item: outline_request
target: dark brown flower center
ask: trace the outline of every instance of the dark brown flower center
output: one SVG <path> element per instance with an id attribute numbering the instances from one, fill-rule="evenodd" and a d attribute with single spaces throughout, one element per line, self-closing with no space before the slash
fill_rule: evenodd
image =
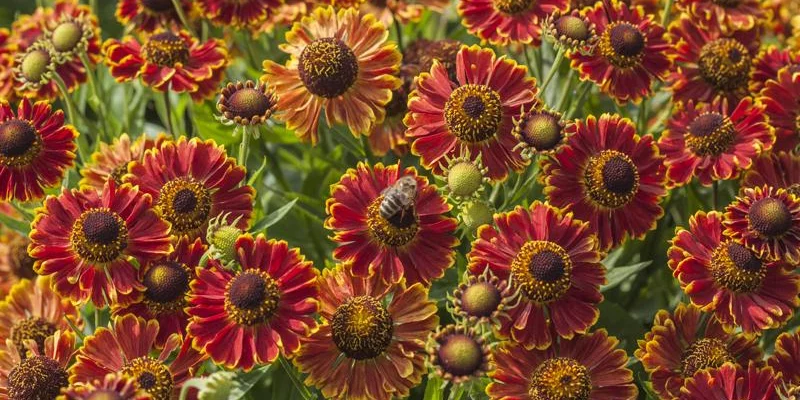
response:
<path id="1" fill-rule="evenodd" d="M 590 198 L 599 206 L 611 209 L 619 208 L 629 203 L 638 191 L 639 183 L 639 173 L 629 156 L 614 150 L 604 150 L 599 154 L 590 158 L 587 164 L 584 175 L 586 189 Z"/>
<path id="2" fill-rule="evenodd" d="M 468 335 L 462 334 L 452 334 L 445 337 L 440 344 L 438 352 L 438 358 L 443 370 L 455 376 L 470 376 L 479 370 L 484 361 L 483 349 L 480 343 L 474 338 Z"/>
<path id="3" fill-rule="evenodd" d="M 560 37 L 564 36 L 568 39 L 580 41 L 587 40 L 590 38 L 590 33 L 589 28 L 584 20 L 578 17 L 571 15 L 563 15 L 557 19 L 554 25 L 555 26 L 556 34 Z"/>
<path id="4" fill-rule="evenodd" d="M 264 116 L 272 106 L 270 99 L 261 91 L 254 88 L 245 87 L 234 92 L 227 101 L 227 106 L 234 115 L 243 118 L 249 119 L 258 116 Z"/>
<path id="5" fill-rule="evenodd" d="M 68 52 L 74 50 L 83 37 L 83 29 L 76 21 L 65 21 L 58 25 L 52 32 L 52 44 L 54 49 L 58 52 Z"/>
<path id="6" fill-rule="evenodd" d="M 42 145 L 40 137 L 35 128 L 29 122 L 17 119 L 10 119 L 0 123 L 0 164 L 12 167 L 16 167 L 26 165 L 40 152 Z"/>
<path id="7" fill-rule="evenodd" d="M 681 364 L 682 368 L 682 375 L 685 377 L 692 377 L 695 372 L 708 368 L 717 368 L 726 362 L 734 362 L 735 358 L 731 355 L 726 346 L 721 340 L 714 338 L 703 338 L 692 343 L 682 356 Z"/>
<path id="8" fill-rule="evenodd" d="M 727 38 L 722 38 L 707 43 L 702 47 L 698 61 L 700 73 L 703 79 L 719 91 L 732 91 L 746 88 L 751 67 L 751 56 L 746 47 L 735 39 Z"/>
<path id="9" fill-rule="evenodd" d="M 163 32 L 151 36 L 142 49 L 144 57 L 148 62 L 164 67 L 173 67 L 178 63 L 184 64 L 188 62 L 190 53 L 188 45 L 183 38 L 170 32 Z"/>
<path id="10" fill-rule="evenodd" d="M 519 133 L 522 141 L 537 151 L 544 151 L 553 150 L 561 141 L 563 137 L 562 132 L 562 127 L 558 117 L 552 114 L 545 112 L 535 112 L 530 114 L 521 121 L 520 120 Z"/>
<path id="11" fill-rule="evenodd" d="M 157 13 L 170 11 L 175 9 L 173 5 L 172 0 L 141 0 L 141 4 L 147 9 Z"/>
<path id="12" fill-rule="evenodd" d="M 25 237 L 21 237 L 17 240 L 15 240 L 10 244 L 9 253 L 9 263 L 13 273 L 17 277 L 21 279 L 32 279 L 37 276 L 33 269 L 35 261 L 28 253 L 27 248 L 30 241 Z"/>
<path id="13" fill-rule="evenodd" d="M 72 248 L 84 259 L 96 263 L 105 263 L 115 260 L 127 246 L 128 231 L 125 221 L 117 214 L 106 208 L 94 208 L 83 212 L 79 219 L 74 223 L 71 235 Z"/>
<path id="14" fill-rule="evenodd" d="M 357 80 L 359 69 L 357 57 L 345 43 L 335 38 L 323 38 L 315 40 L 304 48 L 299 58 L 298 71 L 301 79 L 308 90 L 313 94 L 327 98 L 333 98 L 344 94 Z"/>
<path id="15" fill-rule="evenodd" d="M 449 39 L 443 40 L 435 41 L 426 46 L 419 56 L 420 71 L 425 72 L 430 71 L 434 61 L 437 61 L 445 67 L 451 80 L 456 81 L 456 68 L 455 66 L 457 54 L 463 44 L 457 40 Z"/>
<path id="16" fill-rule="evenodd" d="M 119 185 L 123 184 L 122 179 L 128 171 L 128 167 L 131 162 L 130 161 L 123 164 L 113 169 L 111 173 L 109 174 L 109 178 L 115 180 L 113 181 Z"/>
<path id="17" fill-rule="evenodd" d="M 608 26 L 602 35 L 598 45 L 599 52 L 615 66 L 621 68 L 629 68 L 639 64 L 643 56 L 646 43 L 646 38 L 639 28 L 627 22 L 614 22 Z"/>
<path id="18" fill-rule="evenodd" d="M 748 213 L 750 228 L 767 237 L 778 237 L 790 230 L 793 224 L 793 217 L 790 211 L 784 202 L 777 198 L 771 197 L 767 197 L 759 200 L 752 204 Z"/>
<path id="19" fill-rule="evenodd" d="M 502 300 L 502 296 L 500 292 L 495 286 L 488 282 L 478 282 L 467 287 L 463 292 L 461 296 L 461 307 L 468 316 L 483 317 L 489 317 L 497 310 Z"/>
<path id="20" fill-rule="evenodd" d="M 547 241 L 529 241 L 522 246 L 511 264 L 511 272 L 512 278 L 529 300 L 541 303 L 549 302 L 560 298 L 571 286 L 572 261 L 566 251 L 556 243 Z"/>
<path id="21" fill-rule="evenodd" d="M 748 293 L 759 289 L 765 275 L 765 271 L 762 261 L 750 250 L 735 242 L 723 242 L 713 251 L 710 267 L 712 275 L 716 283 L 732 291 L 743 293 Z"/>
<path id="22" fill-rule="evenodd" d="M 97 390 L 89 395 L 85 400 L 125 400 L 120 394 L 114 391 L 108 390 Z"/>
<path id="23" fill-rule="evenodd" d="M 531 9 L 534 4 L 535 0 L 494 0 L 494 5 L 497 10 L 510 15 L 514 15 L 522 13 Z"/>
<path id="24" fill-rule="evenodd" d="M 533 399 L 589 400 L 592 388 L 591 379 L 587 368 L 574 359 L 560 357 L 545 360 L 536 368 L 531 377 L 529 387 L 529 396 Z"/>
<path id="25" fill-rule="evenodd" d="M 737 7 L 740 3 L 740 0 L 713 0 L 713 3 L 726 8 L 733 8 Z"/>
<path id="26" fill-rule="evenodd" d="M 56 328 L 53 324 L 42 318 L 38 317 L 29 317 L 18 321 L 10 328 L 10 336 L 19 353 L 22 358 L 26 358 L 27 349 L 26 342 L 30 340 L 34 341 L 37 345 L 40 351 L 44 350 L 45 339 L 55 333 Z"/>
<path id="27" fill-rule="evenodd" d="M 800 184 L 796 183 L 795 183 L 786 188 L 786 191 L 791 194 L 799 198 L 800 198 Z"/>
<path id="28" fill-rule="evenodd" d="M 68 373 L 61 367 L 57 361 L 47 357 L 39 355 L 39 356 L 28 357 L 12 368 L 8 375 L 8 379 L 7 394 L 9 399 L 22 400 L 31 400 L 54 399 L 59 395 L 62 388 L 68 386 Z"/>
<path id="29" fill-rule="evenodd" d="M 47 50 L 41 49 L 36 49 L 29 52 L 22 58 L 20 70 L 26 81 L 31 82 L 41 82 L 52 63 L 51 55 Z"/>
<path id="30" fill-rule="evenodd" d="M 499 94 L 486 85 L 468 84 L 457 88 L 452 92 L 444 108 L 446 124 L 449 130 L 462 141 L 469 143 L 479 143 L 494 137 L 497 133 L 501 125 L 503 117 L 502 103 Z"/>
<path id="31" fill-rule="evenodd" d="M 333 340 L 336 345 L 347 357 L 357 360 L 363 360 L 375 358 L 383 353 L 391 343 L 393 332 L 393 321 L 387 309 L 376 299 L 370 296 L 359 296 L 350 299 L 336 309 L 332 318 L 331 327 Z"/>
<path id="32" fill-rule="evenodd" d="M 187 292 L 189 287 L 190 276 L 183 265 L 177 262 L 165 260 L 150 267 L 145 274 L 143 283 L 146 288 L 145 295 L 149 300 L 160 303 L 167 303 L 182 299 Z"/>
<path id="33" fill-rule="evenodd" d="M 277 282 L 264 271 L 245 270 L 234 277 L 229 283 L 226 289 L 226 299 L 225 304 L 226 310 L 238 324 L 250 326 L 268 322 L 277 310 L 280 302 L 281 292 Z"/>
<path id="34" fill-rule="evenodd" d="M 160 210 L 163 218 L 172 224 L 173 232 L 177 235 L 189 234 L 201 228 L 209 219 L 212 203 L 211 193 L 202 183 L 190 177 L 180 177 L 167 182 L 160 191 L 159 198 L 156 205 Z"/>
<path id="35" fill-rule="evenodd" d="M 125 375 L 133 377 L 137 383 L 138 387 L 148 393 L 155 400 L 168 400 L 172 398 L 172 393 L 174 385 L 174 381 L 171 373 L 166 365 L 162 362 L 152 358 L 146 356 L 135 359 L 124 365 L 120 372 Z"/>
<path id="36" fill-rule="evenodd" d="M 704 156 L 717 156 L 727 151 L 735 138 L 735 127 L 731 120 L 727 117 L 715 112 L 711 112 L 702 114 L 694 119 L 688 126 L 688 134 L 685 139 L 687 144 L 692 151 L 696 154 Z"/>

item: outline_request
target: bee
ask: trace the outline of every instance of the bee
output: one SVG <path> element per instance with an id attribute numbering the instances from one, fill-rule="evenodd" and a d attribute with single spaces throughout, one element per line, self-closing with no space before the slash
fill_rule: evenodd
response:
<path id="1" fill-rule="evenodd" d="M 417 195 L 417 184 L 416 179 L 410 176 L 403 176 L 397 180 L 394 184 L 388 187 L 382 191 L 383 199 L 380 205 L 379 211 L 382 217 L 388 220 L 401 212 L 401 220 L 405 217 L 405 213 L 409 211 L 413 211 L 413 204 Z"/>

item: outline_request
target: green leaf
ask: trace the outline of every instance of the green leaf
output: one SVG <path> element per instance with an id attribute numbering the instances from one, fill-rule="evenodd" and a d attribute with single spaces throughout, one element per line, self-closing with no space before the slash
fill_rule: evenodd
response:
<path id="1" fill-rule="evenodd" d="M 607 281 L 606 285 L 602 286 L 601 291 L 607 291 L 619 285 L 627 279 L 645 268 L 652 263 L 652 260 L 646 261 L 627 266 L 615 267 L 608 270 L 607 277 Z"/>
<path id="2" fill-rule="evenodd" d="M 293 207 L 299 199 L 295 198 L 288 203 L 283 206 L 272 213 L 271 213 L 255 224 L 252 230 L 254 232 L 260 232 L 268 228 L 283 219 Z"/>
<path id="3" fill-rule="evenodd" d="M 599 306 L 600 315 L 597 326 L 606 328 L 611 336 L 617 337 L 622 343 L 626 351 L 630 354 L 637 348 L 637 340 L 644 336 L 645 332 L 644 326 L 630 315 L 625 309 L 618 304 L 608 300 L 604 300 Z"/>
<path id="4" fill-rule="evenodd" d="M 436 376 L 431 375 L 428 379 L 424 395 L 424 400 L 443 400 L 443 393 L 444 391 L 442 387 L 443 383 L 442 379 Z"/>
<path id="5" fill-rule="evenodd" d="M 229 394 L 228 400 L 237 400 L 243 398 L 267 373 L 269 369 L 269 365 L 261 368 L 255 369 L 247 373 L 237 376 L 237 380 L 238 384 L 233 387 Z"/>
<path id="6" fill-rule="evenodd" d="M 264 172 L 267 164 L 267 159 L 265 156 L 262 161 L 262 163 L 258 170 L 251 176 L 247 183 L 247 185 L 252 186 L 258 181 Z"/>
<path id="7" fill-rule="evenodd" d="M 14 219 L 4 214 L 0 213 L 0 223 L 7 226 L 25 236 L 27 236 L 30 232 L 30 225 L 26 221 Z"/>

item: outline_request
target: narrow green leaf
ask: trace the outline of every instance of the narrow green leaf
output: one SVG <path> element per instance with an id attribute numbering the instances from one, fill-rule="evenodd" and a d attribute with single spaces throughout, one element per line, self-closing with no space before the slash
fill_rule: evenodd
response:
<path id="1" fill-rule="evenodd" d="M 260 232 L 268 228 L 283 219 L 296 203 L 299 199 L 295 198 L 288 203 L 283 206 L 272 213 L 271 213 L 254 225 L 252 231 L 256 232 Z"/>
<path id="2" fill-rule="evenodd" d="M 442 379 L 436 376 L 429 376 L 425 390 L 424 396 L 424 400 L 442 400 L 443 398 Z"/>
<path id="3" fill-rule="evenodd" d="M 265 170 L 267 163 L 267 159 L 265 156 L 262 161 L 262 163 L 258 170 L 251 176 L 247 183 L 248 185 L 253 186 L 263 174 Z"/>
<path id="4" fill-rule="evenodd" d="M 236 381 L 239 383 L 233 387 L 229 395 L 229 400 L 238 400 L 242 398 L 261 380 L 262 380 L 269 370 L 269 366 L 258 368 L 246 373 L 238 375 Z"/>
<path id="5" fill-rule="evenodd" d="M 652 263 L 652 260 L 646 261 L 627 266 L 615 267 L 608 270 L 607 277 L 607 281 L 606 285 L 602 286 L 601 291 L 607 291 L 619 285 L 628 278 L 634 275 Z"/>
<path id="6" fill-rule="evenodd" d="M 28 235 L 30 231 L 30 225 L 23 220 L 14 219 L 4 214 L 0 213 L 0 223 L 18 232 L 24 236 Z"/>

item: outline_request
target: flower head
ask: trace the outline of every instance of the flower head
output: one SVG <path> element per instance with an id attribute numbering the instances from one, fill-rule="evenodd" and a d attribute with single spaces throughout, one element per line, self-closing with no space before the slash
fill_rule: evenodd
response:
<path id="1" fill-rule="evenodd" d="M 796 394 L 800 387 L 800 331 L 796 330 L 793 332 L 785 332 L 780 334 L 775 341 L 773 354 L 767 361 L 769 366 L 773 368 L 775 372 L 781 374 L 780 381 L 782 385 L 778 392 L 785 394 Z"/>
<path id="2" fill-rule="evenodd" d="M 759 100 L 765 106 L 765 113 L 768 117 L 771 125 L 775 128 L 776 141 L 775 148 L 790 151 L 794 150 L 800 142 L 800 105 L 795 100 L 800 94 L 800 71 L 794 66 L 786 66 L 779 71 L 776 78 L 767 81 L 764 88 L 760 93 Z"/>
<path id="3" fill-rule="evenodd" d="M 544 20 L 542 28 L 546 37 L 553 41 L 556 47 L 569 51 L 575 51 L 585 54 L 591 54 L 596 46 L 599 39 L 596 29 L 596 25 L 578 10 L 573 8 L 570 12 L 553 12 Z"/>
<path id="4" fill-rule="evenodd" d="M 768 186 L 778 189 L 782 188 L 796 196 L 800 196 L 800 155 L 793 153 L 773 151 L 763 155 L 754 161 L 752 168 L 747 171 L 744 175 L 741 183 L 742 187 L 759 187 Z"/>
<path id="5" fill-rule="evenodd" d="M 203 15 L 216 25 L 221 26 L 246 27 L 256 27 L 272 16 L 279 8 L 282 2 L 279 0 L 200 0 L 195 3 Z"/>
<path id="6" fill-rule="evenodd" d="M 746 334 L 759 334 L 762 330 L 780 327 L 790 319 L 794 309 L 800 306 L 800 276 L 792 272 L 793 267 L 784 262 L 772 262 L 763 259 L 749 249 L 723 235 L 723 214 L 713 211 L 708 213 L 699 212 L 690 218 L 688 230 L 679 227 L 668 251 L 668 265 L 693 304 L 714 315 L 724 325 L 730 329 L 740 326 Z"/>
<path id="7" fill-rule="evenodd" d="M 110 373 L 101 379 L 96 379 L 91 382 L 81 382 L 73 384 L 62 390 L 62 395 L 64 400 L 148 400 L 152 398 L 146 391 L 140 388 L 137 380 L 132 376 L 126 375 L 119 373 Z"/>
<path id="8" fill-rule="evenodd" d="M 265 84 L 261 83 L 257 84 L 252 81 L 240 82 L 228 83 L 220 92 L 220 97 L 217 103 L 217 108 L 222 114 L 222 121 L 226 123 L 234 123 L 238 125 L 257 125 L 266 123 L 276 107 L 277 101 L 275 94 Z"/>
<path id="9" fill-rule="evenodd" d="M 453 305 L 453 314 L 458 317 L 463 318 L 471 325 L 482 323 L 489 323 L 495 328 L 501 328 L 503 319 L 508 319 L 508 310 L 515 309 L 520 298 L 518 288 L 512 287 L 508 280 L 502 280 L 495 275 L 490 268 L 486 268 L 483 273 L 477 275 L 467 272 L 463 279 L 454 292 L 451 300 Z"/>
<path id="10" fill-rule="evenodd" d="M 512 342 L 504 342 L 493 351 L 495 369 L 488 374 L 495 380 L 485 389 L 491 400 L 536 399 L 609 399 L 632 400 L 637 398 L 638 391 L 633 380 L 633 373 L 626 367 L 628 357 L 624 350 L 618 349 L 619 341 L 602 329 L 597 331 L 561 341 L 543 349 L 528 349 Z"/>
<path id="11" fill-rule="evenodd" d="M 305 384 L 317 386 L 326 398 L 367 398 L 381 400 L 408 396 L 410 389 L 420 383 L 425 369 L 423 352 L 425 340 L 438 323 L 436 303 L 428 299 L 428 290 L 420 283 L 409 286 L 403 281 L 389 285 L 374 271 L 365 277 L 356 276 L 350 267 L 340 265 L 332 269 L 324 269 L 320 278 L 320 314 L 322 323 L 318 331 L 306 339 L 293 361 L 300 371 L 307 374 Z"/>
<path id="12" fill-rule="evenodd" d="M 523 110 L 519 117 L 514 119 L 514 128 L 512 133 L 518 142 L 515 148 L 521 150 L 522 157 L 528 159 L 533 158 L 535 154 L 554 154 L 565 141 L 566 131 L 565 133 L 566 122 L 563 121 L 561 113 L 547 109 L 543 102 L 537 101 L 528 110 Z"/>
<path id="13" fill-rule="evenodd" d="M 150 33 L 162 30 L 173 30 L 181 26 L 181 22 L 177 11 L 172 0 L 122 0 L 117 3 L 115 16 L 120 23 L 124 25 L 131 25 L 138 31 L 146 33 Z M 180 0 L 179 3 L 181 10 L 184 14 L 189 14 L 193 7 L 191 0 Z"/>
<path id="14" fill-rule="evenodd" d="M 187 311 L 191 318 L 187 331 L 194 341 L 194 346 L 210 356 L 217 363 L 232 368 L 252 369 L 256 364 L 272 363 L 281 353 L 289 358 L 299 350 L 302 338 L 316 331 L 317 324 L 313 317 L 318 308 L 317 273 L 311 262 L 305 261 L 297 248 L 289 248 L 286 242 L 266 239 L 262 234 L 255 238 L 248 234 L 240 236 L 236 243 L 237 261 L 242 270 L 227 270 L 215 265 L 208 269 L 196 268 L 197 277 L 192 281 Z"/>
<path id="15" fill-rule="evenodd" d="M 769 125 L 762 106 L 753 104 L 752 98 L 744 98 L 735 106 L 719 99 L 710 104 L 696 104 L 691 100 L 677 108 L 658 142 L 661 152 L 665 157 L 669 186 L 682 186 L 696 176 L 701 184 L 710 186 L 714 181 L 736 179 L 742 171 L 749 169 L 753 162 L 761 153 L 771 149 L 775 140 L 773 130 Z"/>
<path id="16" fill-rule="evenodd" d="M 439 327 L 429 340 L 427 349 L 429 362 L 434 368 L 436 375 L 457 384 L 467 381 L 472 378 L 483 377 L 487 373 L 492 358 L 484 336 L 480 334 L 478 330 L 459 325 L 449 325 L 443 328 Z"/>
<path id="17" fill-rule="evenodd" d="M 720 367 L 727 362 L 735 362 L 745 367 L 750 361 L 760 361 L 762 354 L 756 338 L 751 338 L 738 334 L 726 333 L 721 324 L 713 317 L 703 319 L 701 311 L 696 307 L 680 303 L 672 314 L 664 310 L 657 312 L 652 328 L 639 343 L 635 355 L 649 374 L 654 390 L 663 398 L 677 398 L 685 381 L 700 371 L 712 370 Z"/>
<path id="18" fill-rule="evenodd" d="M 527 163 L 515 149 L 517 143 L 511 132 L 514 125 L 513 118 L 519 115 L 521 107 L 532 105 L 538 90 L 534 79 L 527 76 L 527 69 L 512 60 L 496 56 L 493 51 L 476 46 L 462 47 L 456 58 L 457 82 L 452 82 L 444 65 L 435 62 L 429 73 L 424 71 L 416 80 L 416 89 L 410 94 L 408 106 L 409 110 L 404 122 L 408 126 L 407 137 L 413 139 L 412 152 L 421 157 L 421 164 L 440 174 L 448 157 L 458 157 L 469 152 L 473 158 L 480 155 L 483 163 L 488 169 L 490 178 L 494 180 L 506 179 L 510 168 L 519 172 Z"/>
<path id="19" fill-rule="evenodd" d="M 52 336 L 48 337 L 42 346 L 33 341 L 27 341 L 27 353 L 20 353 L 15 346 L 8 346 L 5 351 L 0 351 L 0 398 L 7 399 L 56 399 L 60 392 L 69 385 L 67 368 L 73 357 L 74 353 L 75 335 L 69 331 L 55 331 Z"/>
<path id="20" fill-rule="evenodd" d="M 386 41 L 386 27 L 372 15 L 359 16 L 358 11 L 351 8 L 344 8 L 337 11 L 332 7 L 318 7 L 310 14 L 294 25 L 286 35 L 287 43 L 280 48 L 291 56 L 284 66 L 269 60 L 264 61 L 264 74 L 260 80 L 267 83 L 278 94 L 278 109 L 282 111 L 276 117 L 285 122 L 288 129 L 294 130 L 301 139 L 315 144 L 318 140 L 319 117 L 324 107 L 326 122 L 330 125 L 337 123 L 345 124 L 355 136 L 369 133 L 375 125 L 383 121 L 386 113 L 384 106 L 391 100 L 392 90 L 400 87 L 401 81 L 395 76 L 399 69 L 401 56 L 394 43 Z"/>
<path id="21" fill-rule="evenodd" d="M 600 249 L 607 250 L 621 244 L 627 236 L 638 239 L 655 226 L 655 222 L 663 215 L 663 210 L 659 205 L 660 200 L 666 193 L 663 161 L 651 135 L 638 136 L 631 121 L 615 115 L 604 114 L 597 118 L 590 116 L 584 121 L 579 121 L 567 126 L 566 132 L 568 137 L 558 153 L 551 158 L 545 160 L 542 167 L 546 182 L 545 192 L 552 205 L 574 212 L 576 218 L 589 222 L 589 226 L 597 233 L 600 243 Z"/>
<path id="22" fill-rule="evenodd" d="M 530 44 L 537 47 L 541 44 L 542 34 L 542 22 L 547 16 L 556 11 L 566 11 L 568 4 L 568 0 L 459 0 L 457 8 L 462 23 L 469 32 L 495 45 L 507 45 L 511 43 Z"/>
<path id="23" fill-rule="evenodd" d="M 194 101 L 199 102 L 214 94 L 222 78 L 222 74 L 228 63 L 228 56 L 224 44 L 215 38 L 202 43 L 185 32 L 181 31 L 176 34 L 170 31 L 161 31 L 149 36 L 143 44 L 131 37 L 126 37 L 121 40 L 109 39 L 103 44 L 103 50 L 106 56 L 105 61 L 111 74 L 119 82 L 129 81 L 140 77 L 144 84 L 159 92 L 171 91 L 179 93 L 188 92 Z"/>
<path id="24" fill-rule="evenodd" d="M 583 78 L 595 82 L 603 92 L 607 94 L 620 104 L 630 101 L 637 102 L 652 95 L 651 83 L 655 80 L 662 80 L 671 67 L 671 62 L 666 52 L 670 46 L 664 37 L 664 28 L 654 21 L 654 16 L 646 14 L 642 8 L 628 6 L 624 1 L 613 1 L 609 7 L 607 2 L 599 2 L 586 12 L 586 17 L 596 27 L 599 38 L 597 45 L 592 53 L 572 52 L 570 56 L 572 60 L 572 67 L 577 69 Z"/>
<path id="25" fill-rule="evenodd" d="M 80 171 L 82 178 L 78 185 L 84 187 L 88 186 L 101 191 L 108 180 L 113 180 L 116 184 L 121 185 L 123 176 L 128 173 L 128 167 L 135 161 L 141 161 L 146 150 L 159 147 L 161 143 L 165 140 L 165 136 L 161 135 L 154 140 L 143 134 L 133 141 L 128 134 L 124 133 L 109 143 L 100 142 L 97 150 L 91 156 L 90 160 L 84 164 Z"/>
<path id="26" fill-rule="evenodd" d="M 30 243 L 30 239 L 13 230 L 7 229 L 0 233 L 0 295 L 8 294 L 12 286 L 23 279 L 32 279 L 37 276 L 33 269 L 35 260 L 28 255 L 27 248 Z"/>
<path id="27" fill-rule="evenodd" d="M 398 165 L 385 166 L 377 163 L 374 167 L 360 162 L 355 169 L 349 169 L 336 184 L 331 186 L 331 196 L 325 204 L 328 215 L 324 225 L 334 232 L 333 240 L 340 244 L 333 253 L 335 259 L 352 264 L 353 273 L 359 276 L 368 276 L 371 270 L 388 282 L 396 282 L 404 277 L 408 283 L 422 282 L 427 285 L 433 280 L 443 276 L 446 269 L 453 265 L 455 256 L 453 249 L 459 242 L 455 235 L 456 221 L 446 216 L 450 207 L 434 186 L 429 184 L 427 178 L 419 176 L 413 166 L 403 169 Z M 402 179 L 410 184 L 401 188 L 397 183 Z"/>
<path id="28" fill-rule="evenodd" d="M 732 399 L 767 400 L 777 399 L 776 388 L 776 375 L 772 368 L 759 368 L 755 363 L 751 363 L 746 367 L 727 362 L 718 369 L 700 371 L 694 377 L 687 379 L 685 385 L 681 390 L 680 400 L 709 400 L 721 398 Z"/>
<path id="29" fill-rule="evenodd" d="M 603 297 L 598 289 L 605 281 L 605 272 L 598 247 L 598 242 L 587 223 L 574 219 L 572 214 L 563 214 L 558 208 L 536 201 L 527 209 L 518 206 L 512 212 L 496 214 L 494 220 L 496 228 L 489 225 L 482 226 L 468 256 L 470 272 L 481 275 L 487 268 L 500 279 L 512 281 L 515 288 L 519 288 L 520 300 L 500 315 L 500 337 L 509 337 L 528 348 L 545 349 L 555 341 L 554 333 L 561 337 L 572 338 L 577 333 L 585 333 L 596 321 L 599 315 L 597 308 Z"/>
<path id="30" fill-rule="evenodd" d="M 77 303 L 84 303 L 90 300 L 99 308 L 110 302 L 126 302 L 138 296 L 145 287 L 136 280 L 136 268 L 132 262 L 133 258 L 143 263 L 167 254 L 173 249 L 168 234 L 170 227 L 169 223 L 162 221 L 151 208 L 151 196 L 130 185 L 117 186 L 112 180 L 108 182 L 101 193 L 89 187 L 81 190 L 65 190 L 58 196 L 48 196 L 32 224 L 30 254 L 36 261 L 34 268 L 39 275 L 53 275 L 53 287 L 57 293 Z"/>

